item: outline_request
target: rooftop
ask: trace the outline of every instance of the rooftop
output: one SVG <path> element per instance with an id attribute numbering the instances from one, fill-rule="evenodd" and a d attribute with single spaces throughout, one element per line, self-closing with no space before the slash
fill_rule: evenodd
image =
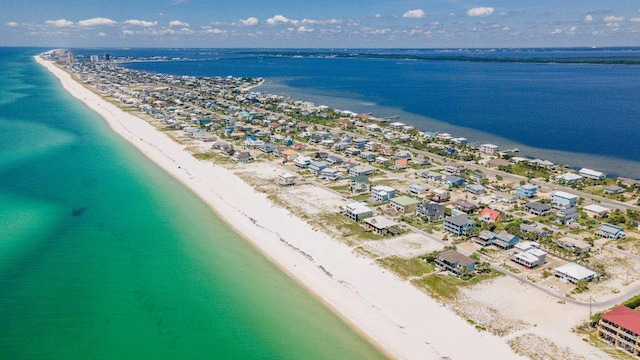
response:
<path id="1" fill-rule="evenodd" d="M 640 335 L 640 313 L 623 305 L 622 305 L 602 315 L 602 318 L 619 326 Z"/>

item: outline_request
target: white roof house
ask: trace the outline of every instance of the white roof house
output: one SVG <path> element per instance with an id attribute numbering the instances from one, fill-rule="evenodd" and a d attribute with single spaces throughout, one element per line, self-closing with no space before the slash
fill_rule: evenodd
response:
<path id="1" fill-rule="evenodd" d="M 576 283 L 581 280 L 591 281 L 597 274 L 596 272 L 575 263 L 568 263 L 555 269 L 555 276 L 559 278 L 564 282 Z"/>
<path id="2" fill-rule="evenodd" d="M 601 218 L 607 215 L 611 210 L 612 209 L 595 204 L 591 204 L 586 206 L 585 207 L 584 205 L 583 210 L 590 213 L 595 217 Z"/>
<path id="3" fill-rule="evenodd" d="M 602 180 L 605 178 L 605 174 L 601 172 L 586 168 L 582 168 L 578 173 L 584 177 L 597 180 Z"/>
<path id="4" fill-rule="evenodd" d="M 582 176 L 577 174 L 571 173 L 564 173 L 564 174 L 557 176 L 556 179 L 559 182 L 571 183 L 576 182 L 582 179 L 584 177 Z"/>

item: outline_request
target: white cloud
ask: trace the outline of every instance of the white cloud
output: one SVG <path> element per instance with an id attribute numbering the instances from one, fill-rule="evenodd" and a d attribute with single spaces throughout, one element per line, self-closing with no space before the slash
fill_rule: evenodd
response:
<path id="1" fill-rule="evenodd" d="M 630 21 L 635 23 L 639 23 L 640 21 L 640 17 L 633 17 L 635 18 L 631 18 Z"/>
<path id="2" fill-rule="evenodd" d="M 555 29 L 549 33 L 552 35 L 555 35 L 563 33 L 562 32 L 562 30 L 560 29 L 556 29 L 558 28 Z"/>
<path id="3" fill-rule="evenodd" d="M 246 26 L 254 26 L 258 24 L 258 19 L 255 17 L 250 17 L 246 19 L 245 20 L 241 19 L 239 21 L 241 25 Z"/>
<path id="4" fill-rule="evenodd" d="M 188 27 L 190 26 L 188 23 L 176 20 L 172 21 L 169 24 L 170 27 Z"/>
<path id="5" fill-rule="evenodd" d="M 107 18 L 99 17 L 95 17 L 97 18 L 93 18 L 79 21 L 77 25 L 84 27 L 107 26 L 116 24 L 117 23 L 113 20 Z"/>
<path id="6" fill-rule="evenodd" d="M 107 34 L 103 32 L 99 32 L 97 35 L 97 36 L 102 37 L 106 37 L 107 35 Z"/>
<path id="7" fill-rule="evenodd" d="M 426 14 L 422 9 L 416 9 L 405 12 L 402 16 L 404 18 L 411 18 L 415 19 L 419 18 L 423 18 L 427 15 Z"/>
<path id="8" fill-rule="evenodd" d="M 577 27 L 576 26 L 572 26 L 569 31 L 571 33 L 575 33 L 577 31 Z"/>
<path id="9" fill-rule="evenodd" d="M 152 22 L 143 20 L 131 19 L 125 21 L 124 24 L 136 26 L 147 27 L 149 27 L 157 25 L 157 22 Z"/>
<path id="10" fill-rule="evenodd" d="M 584 19 L 585 22 L 592 22 L 593 20 L 593 16 L 591 15 L 586 15 Z"/>
<path id="11" fill-rule="evenodd" d="M 58 20 L 49 20 L 45 21 L 46 26 L 47 25 L 50 25 L 58 27 L 68 27 L 73 25 L 73 22 L 65 19 L 60 19 Z"/>
<path id="12" fill-rule="evenodd" d="M 478 17 L 487 17 L 493 14 L 494 10 L 492 7 L 476 7 L 478 8 L 473 8 L 468 10 L 467 12 L 467 16 Z"/>
<path id="13" fill-rule="evenodd" d="M 306 27 L 307 26 L 299 26 L 297 30 L 298 32 L 309 33 L 314 31 L 314 29 Z"/>
<path id="14" fill-rule="evenodd" d="M 378 19 L 383 17 L 380 13 L 376 13 L 374 16 L 374 18 L 377 18 Z"/>
<path id="15" fill-rule="evenodd" d="M 607 23 L 619 22 L 624 20 L 624 17 L 622 16 L 611 16 L 613 15 L 604 17 L 603 21 Z"/>
<path id="16" fill-rule="evenodd" d="M 126 30 L 122 30 L 122 34 L 125 35 L 134 35 L 135 33 L 134 31 L 125 29 Z"/>
<path id="17" fill-rule="evenodd" d="M 295 20 L 293 20 L 289 19 L 282 15 L 275 15 L 275 16 L 266 20 L 266 23 L 270 25 L 287 24 L 295 24 L 299 23 Z"/>
<path id="18" fill-rule="evenodd" d="M 18 23 L 16 22 L 8 22 L 7 21 L 6 26 L 13 27 L 19 26 L 18 25 Z"/>
<path id="19" fill-rule="evenodd" d="M 215 28 L 210 28 L 206 30 L 206 33 L 211 34 L 226 34 L 227 32 L 227 31 Z"/>

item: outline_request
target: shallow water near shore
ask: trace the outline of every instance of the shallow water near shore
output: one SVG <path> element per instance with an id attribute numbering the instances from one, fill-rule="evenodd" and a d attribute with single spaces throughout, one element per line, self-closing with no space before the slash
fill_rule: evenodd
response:
<path id="1" fill-rule="evenodd" d="M 0 105 L 0 319 L 0 358 L 17 359 L 112 359 L 177 358 L 253 359 L 287 359 L 384 358 L 378 351 L 266 259 L 218 218 L 200 199 L 141 155 L 129 144 L 115 135 L 99 117 L 65 92 L 53 76 L 33 61 L 34 50 L 1 48 L 0 53 L 0 88 L 3 93 Z"/>

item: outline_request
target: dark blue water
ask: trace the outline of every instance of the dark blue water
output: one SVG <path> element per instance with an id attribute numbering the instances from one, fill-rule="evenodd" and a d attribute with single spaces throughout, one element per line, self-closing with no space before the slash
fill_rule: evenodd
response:
<path id="1" fill-rule="evenodd" d="M 429 131 L 451 132 L 477 142 L 496 141 L 504 148 L 509 144 L 527 149 L 527 155 L 538 156 L 577 166 L 576 161 L 607 172 L 639 177 L 640 169 L 635 163 L 640 161 L 640 66 L 579 64 L 481 62 L 428 60 L 404 60 L 401 55 L 394 59 L 269 56 L 270 52 L 249 53 L 243 50 L 154 50 L 140 51 L 141 56 L 152 54 L 213 60 L 182 62 L 131 63 L 125 66 L 133 69 L 181 75 L 263 77 L 276 80 L 288 87 L 285 91 L 315 101 L 323 96 L 343 99 L 341 106 L 349 106 L 350 110 L 362 112 L 373 111 L 367 104 L 376 104 L 374 115 L 387 116 L 399 111 L 409 114 L 399 120 Z M 635 48 L 617 49 L 428 50 L 386 50 L 384 54 L 443 56 L 454 54 L 471 57 L 496 58 L 639 57 L 640 50 Z M 340 50 L 338 54 L 353 53 L 353 50 Z M 373 50 L 359 50 L 360 53 L 373 53 Z M 344 99 L 351 99 L 353 103 L 346 105 Z M 122 54 L 136 54 L 133 49 Z"/>

